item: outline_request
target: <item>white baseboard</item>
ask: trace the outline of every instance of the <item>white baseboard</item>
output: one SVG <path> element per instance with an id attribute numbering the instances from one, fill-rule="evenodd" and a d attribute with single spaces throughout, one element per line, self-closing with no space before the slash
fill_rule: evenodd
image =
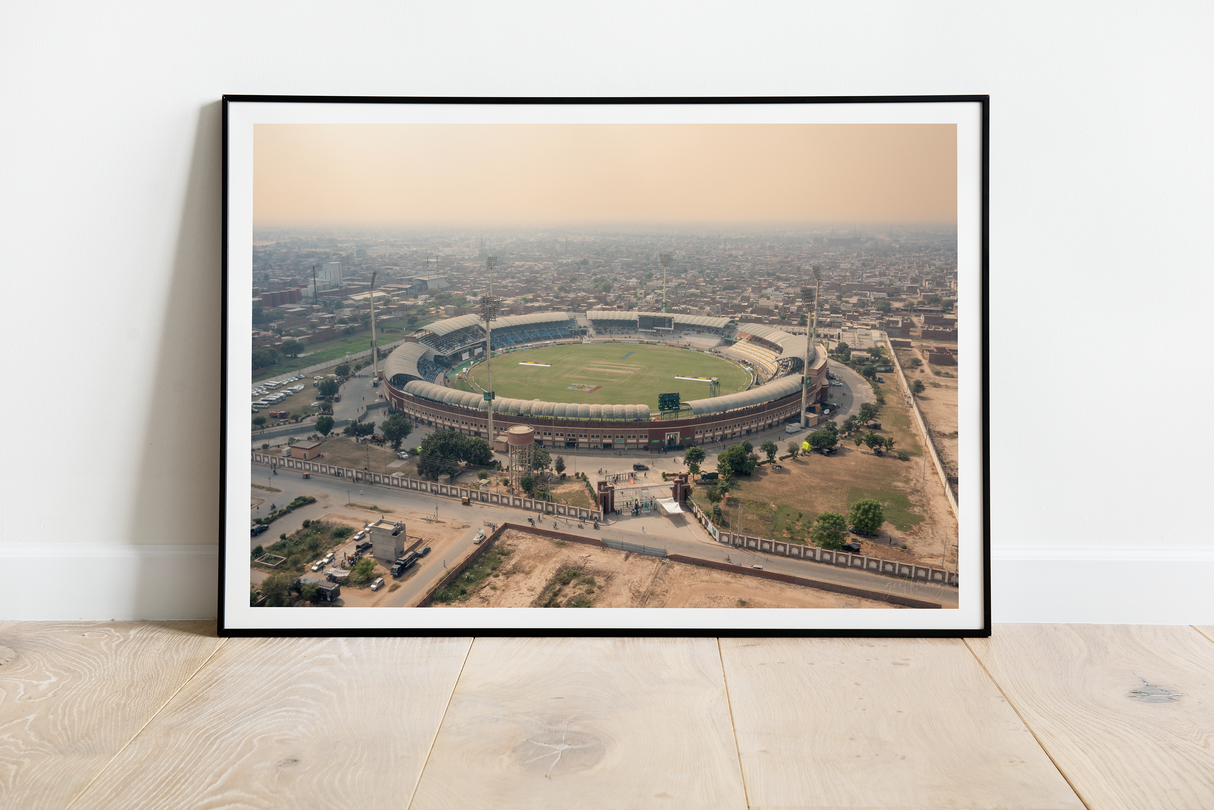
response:
<path id="1" fill-rule="evenodd" d="M 22 572 L 17 576 L 6 577 L 6 589 L 15 589 L 16 600 L 9 600 L 12 590 L 0 602 L 0 620 L 46 621 L 57 620 L 208 620 L 217 618 L 218 545 L 77 545 L 23 546 L 0 545 L 0 564 L 5 572 Z"/>
<path id="2" fill-rule="evenodd" d="M 992 618 L 997 623 L 1195 624 L 1214 624 L 1214 549 L 1174 548 L 1069 548 L 1047 547 L 994 549 L 992 553 Z"/>
<path id="3" fill-rule="evenodd" d="M 1214 624 L 1214 549 L 1159 549 L 1022 548 L 995 550 L 992 556 L 992 615 L 997 623 Z M 0 602 L 0 620 L 209 620 L 217 617 L 218 554 L 215 545 L 137 545 L 115 546 L 81 544 L 53 546 L 0 546 L 0 564 L 6 572 L 22 572 L 7 578 L 5 596 Z"/>

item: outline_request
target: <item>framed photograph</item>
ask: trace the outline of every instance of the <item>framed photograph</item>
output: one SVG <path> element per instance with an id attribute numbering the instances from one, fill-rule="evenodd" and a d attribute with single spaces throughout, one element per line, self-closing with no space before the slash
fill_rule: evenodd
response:
<path id="1" fill-rule="evenodd" d="M 551 634 L 982 636 L 990 633 L 987 419 L 988 97 L 590 99 L 358 98 L 227 96 L 223 116 L 224 337 L 219 626 L 222 635 L 363 634 Z"/>

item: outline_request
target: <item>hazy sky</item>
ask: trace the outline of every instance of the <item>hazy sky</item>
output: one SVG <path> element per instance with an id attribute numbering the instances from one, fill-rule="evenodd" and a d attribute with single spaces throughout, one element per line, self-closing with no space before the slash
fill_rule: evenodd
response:
<path id="1" fill-rule="evenodd" d="M 910 222 L 953 223 L 956 219 L 956 129 L 954 125 L 639 124 L 619 125 L 489 124 L 289 125 L 261 124 L 254 129 L 254 225 L 355 225 L 408 224 L 531 225 L 626 222 Z"/>

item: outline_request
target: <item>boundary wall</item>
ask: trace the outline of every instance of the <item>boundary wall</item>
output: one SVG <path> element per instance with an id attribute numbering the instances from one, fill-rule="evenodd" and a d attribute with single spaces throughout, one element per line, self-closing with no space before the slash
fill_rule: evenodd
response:
<path id="1" fill-rule="evenodd" d="M 900 578 L 952 586 L 958 586 L 958 574 L 934 568 L 836 550 L 822 549 L 815 546 L 797 544 L 786 541 L 775 541 L 721 530 L 709 519 L 695 502 L 688 500 L 694 514 L 700 523 L 718 543 L 749 551 L 862 570 Z"/>
<path id="2" fill-rule="evenodd" d="M 911 409 L 944 490 L 956 519 L 960 522 L 958 503 L 948 480 L 942 464 L 916 400 L 905 377 L 904 372 L 896 353 L 887 335 L 885 339 L 886 345 L 893 360 L 894 366 L 905 394 L 911 401 Z"/>
<path id="3" fill-rule="evenodd" d="M 401 475 L 388 475 L 334 465 L 285 457 L 255 450 L 251 455 L 252 462 L 263 466 L 330 476 L 345 479 L 351 482 L 385 486 L 397 489 L 454 498 L 469 498 L 471 502 L 491 504 L 558 516 L 575 517 L 580 520 L 602 521 L 602 511 L 588 509 L 514 495 L 483 492 L 478 489 L 417 479 Z"/>
<path id="4" fill-rule="evenodd" d="M 913 608 L 940 609 L 939 604 L 882 592 L 835 584 L 787 574 L 743 568 L 721 562 L 677 554 L 663 554 L 658 556 L 676 563 L 696 565 L 754 578 L 781 582 Z M 433 594 L 454 581 L 494 545 L 507 530 L 516 530 L 557 540 L 606 549 L 622 550 L 602 540 L 551 530 L 507 523 L 502 524 L 461 564 L 453 569 L 430 589 L 418 603 L 417 607 L 427 607 L 433 605 Z"/>

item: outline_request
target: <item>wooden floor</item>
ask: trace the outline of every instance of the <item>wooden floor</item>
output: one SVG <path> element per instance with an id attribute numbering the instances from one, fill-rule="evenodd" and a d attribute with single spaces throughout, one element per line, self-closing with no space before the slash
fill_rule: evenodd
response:
<path id="1" fill-rule="evenodd" d="M 1214 628 L 1065 625 L 999 625 L 987 640 L 554 638 L 217 639 L 207 623 L 0 623 L 0 808 L 352 808 L 527 808 L 775 808 L 939 810 L 957 808 L 1016 810 L 1214 808 Z"/>

